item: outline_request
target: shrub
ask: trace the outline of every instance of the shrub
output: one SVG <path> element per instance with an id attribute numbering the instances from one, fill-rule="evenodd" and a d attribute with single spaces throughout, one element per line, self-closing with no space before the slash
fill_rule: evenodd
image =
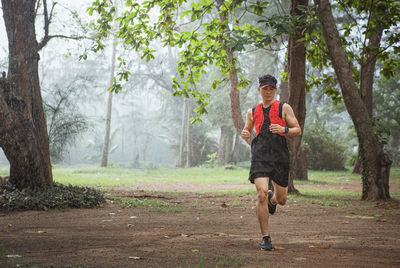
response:
<path id="1" fill-rule="evenodd" d="M 54 208 L 60 209 L 69 208 L 89 208 L 106 203 L 104 196 L 100 191 L 86 187 L 80 187 L 69 185 L 68 186 L 56 183 L 51 186 L 39 186 L 33 189 L 28 188 L 21 190 L 15 188 L 15 187 L 8 182 L 0 186 L 0 210 L 44 210 Z"/>
<path id="2" fill-rule="evenodd" d="M 304 134 L 303 139 L 304 146 L 308 149 L 308 157 L 307 155 L 308 165 L 309 169 L 316 170 L 345 170 L 346 151 L 346 147 L 342 144 L 334 140 L 331 133 L 324 128 L 316 126 L 315 124 L 309 125 Z"/>

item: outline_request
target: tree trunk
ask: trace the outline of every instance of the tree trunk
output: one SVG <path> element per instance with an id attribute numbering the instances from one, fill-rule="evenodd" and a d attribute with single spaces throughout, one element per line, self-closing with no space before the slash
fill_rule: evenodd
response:
<path id="1" fill-rule="evenodd" d="M 295 172 L 297 181 L 298 180 L 308 180 L 308 173 L 307 166 L 308 168 L 307 156 L 308 152 L 306 148 L 304 146 L 300 146 L 297 155 L 297 159 L 296 161 L 297 163 Z"/>
<path id="2" fill-rule="evenodd" d="M 236 132 L 240 134 L 243 129 L 245 125 L 244 120 L 242 116 L 240 102 L 240 93 L 238 89 L 239 80 L 238 79 L 235 62 L 236 60 L 230 48 L 226 46 L 225 51 L 227 54 L 227 58 L 226 63 L 230 68 L 229 74 L 230 88 L 230 108 L 231 116 L 233 123 Z M 217 6 L 218 10 L 220 8 L 224 1 L 222 0 L 217 0 Z M 227 18 L 223 16 L 220 16 L 220 21 L 223 22 L 227 20 Z"/>
<path id="3" fill-rule="evenodd" d="M 360 77 L 360 91 L 361 97 L 368 111 L 368 115 L 372 118 L 373 106 L 373 85 L 375 70 L 376 63 L 377 59 L 375 54 L 371 51 L 366 58 L 361 64 Z M 373 48 L 379 48 L 383 31 L 382 27 L 376 31 L 372 32 L 368 43 L 368 47 Z M 356 159 L 352 173 L 355 174 L 361 174 L 361 155 L 360 157 L 361 150 L 358 150 L 358 154 Z M 371 11 L 370 18 L 374 16 L 374 12 Z"/>
<path id="4" fill-rule="evenodd" d="M 306 113 L 305 100 L 305 59 L 306 49 L 303 42 L 297 42 L 304 37 L 300 28 L 300 25 L 297 25 L 296 33 L 299 33 L 289 37 L 289 53 L 288 68 L 289 70 L 288 74 L 289 94 L 289 102 L 300 125 L 301 129 L 304 129 L 305 117 Z M 302 136 L 287 137 L 290 159 L 290 164 L 289 179 L 288 192 L 297 192 L 292 181 L 298 178 L 296 176 L 298 150 L 301 144 Z M 297 8 L 299 5 L 306 6 L 308 5 L 308 0 L 292 0 L 291 9 L 291 15 L 302 15 L 302 11 Z"/>
<path id="5" fill-rule="evenodd" d="M 112 108 L 112 104 L 113 92 L 109 91 L 107 103 L 106 125 L 105 128 L 105 135 L 102 152 L 101 167 L 106 167 L 108 164 L 108 160 L 110 141 L 111 120 Z M 112 49 L 111 66 L 110 73 L 109 88 L 113 85 L 114 73 L 115 71 L 116 53 L 117 40 L 115 36 L 114 37 Z"/>
<path id="6" fill-rule="evenodd" d="M 183 103 L 182 118 L 181 124 L 180 143 L 179 158 L 178 167 L 184 167 L 184 155 L 185 141 L 184 136 L 185 138 L 185 131 L 186 119 L 187 103 L 188 99 L 186 98 L 185 98 Z"/>
<path id="7" fill-rule="evenodd" d="M 217 156 L 217 164 L 220 166 L 224 165 L 226 162 L 225 163 L 225 158 L 227 153 L 226 148 L 227 150 L 227 143 L 229 127 L 225 125 L 220 128 L 221 130 L 220 136 L 218 149 Z"/>
<path id="8" fill-rule="evenodd" d="M 289 98 L 289 85 L 288 81 L 281 81 L 280 86 L 280 101 L 288 102 Z M 288 72 L 288 60 L 287 60 L 285 64 L 284 72 Z M 288 50 L 288 57 L 289 59 L 289 48 Z"/>
<path id="9" fill-rule="evenodd" d="M 191 112 L 191 104 L 190 100 L 188 100 L 187 105 L 187 117 L 186 121 L 187 127 L 186 134 L 186 146 L 187 150 L 186 159 L 186 167 L 192 167 L 192 155 L 191 136 L 191 127 L 192 127 L 190 122 Z"/>
<path id="10" fill-rule="evenodd" d="M 360 149 L 358 149 L 357 157 L 356 157 L 352 173 L 355 174 L 361 174 L 361 162 Z"/>
<path id="11" fill-rule="evenodd" d="M 377 141 L 375 137 L 371 119 L 368 113 L 368 109 L 362 99 L 358 92 L 356 84 L 351 73 L 349 62 L 342 46 L 340 37 L 333 16 L 329 0 L 318 0 L 318 17 L 321 23 L 324 38 L 328 48 L 328 53 L 340 85 L 345 105 L 353 121 L 358 137 L 362 160 L 362 200 L 383 200 L 390 199 L 389 188 L 389 177 L 391 162 L 390 158 L 383 150 Z"/>
<path id="12" fill-rule="evenodd" d="M 234 134 L 234 138 L 232 148 L 230 154 L 230 162 L 234 162 L 236 164 L 238 161 L 238 157 L 239 151 L 237 150 L 239 142 L 239 134 L 235 132 Z"/>
<path id="13" fill-rule="evenodd" d="M 227 136 L 225 144 L 225 157 L 224 161 L 226 165 L 227 164 L 230 163 L 232 158 L 231 157 L 231 152 L 234 145 L 233 142 L 234 141 L 233 138 L 234 138 L 233 135 L 234 134 L 230 127 L 228 127 L 227 134 Z"/>
<path id="14" fill-rule="evenodd" d="M 8 76 L 0 79 L 0 146 L 3 150 L 10 164 L 10 182 L 20 189 L 36 186 L 42 184 L 49 185 L 53 183 L 49 149 L 49 142 L 40 89 L 38 69 L 39 54 L 35 31 L 35 1 L 21 1 L 2 0 L 2 10 L 8 38 L 9 58 Z"/>

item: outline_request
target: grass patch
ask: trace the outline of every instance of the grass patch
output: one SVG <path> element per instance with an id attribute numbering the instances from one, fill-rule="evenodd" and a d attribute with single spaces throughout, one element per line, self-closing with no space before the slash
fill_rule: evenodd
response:
<path id="1" fill-rule="evenodd" d="M 211 258 L 207 258 L 206 256 L 202 255 L 199 258 L 198 264 L 193 266 L 187 264 L 187 259 L 186 261 L 186 265 L 180 266 L 177 267 L 180 268 L 186 267 L 191 268 L 191 267 L 195 268 L 216 267 L 227 267 L 231 268 L 244 267 L 246 266 L 246 262 L 244 258 L 240 257 L 233 257 L 226 255 L 225 255 L 221 257 Z"/>
<path id="2" fill-rule="evenodd" d="M 148 183 L 180 183 L 203 184 L 242 184 L 247 183 L 248 170 L 243 168 L 236 168 L 232 170 L 227 170 L 223 167 L 209 168 L 202 167 L 173 169 L 171 168 L 163 168 L 152 170 L 124 169 L 118 168 L 101 168 L 97 167 L 75 168 L 63 168 L 57 167 L 53 169 L 53 175 L 56 182 L 63 183 L 70 183 L 76 185 L 94 185 L 111 187 L 114 186 L 133 186 L 137 184 Z"/>
<path id="3" fill-rule="evenodd" d="M 397 181 L 399 181 L 400 179 L 400 168 L 391 168 L 390 173 L 390 180 Z"/>
<path id="4" fill-rule="evenodd" d="M 241 257 L 235 257 L 227 256 L 223 256 L 222 258 L 221 256 L 217 262 L 216 267 L 241 267 L 245 266 L 245 260 Z"/>
<path id="5" fill-rule="evenodd" d="M 182 212 L 186 209 L 184 208 L 168 202 L 157 200 L 146 199 L 128 198 L 116 198 L 111 200 L 118 204 L 123 208 L 149 208 L 153 211 L 164 213 L 171 213 Z"/>
<path id="6" fill-rule="evenodd" d="M 207 185 L 241 185 L 245 184 L 249 185 L 248 176 L 248 168 L 237 167 L 228 170 L 223 167 L 219 167 L 209 168 L 205 167 L 183 168 L 169 168 L 163 167 L 156 169 L 132 169 L 112 167 L 103 168 L 94 166 L 80 167 L 65 167 L 53 166 L 53 174 L 55 182 L 66 185 L 70 184 L 78 186 L 95 186 L 107 188 L 122 186 L 136 186 L 137 184 L 158 183 L 183 183 Z M 308 171 L 309 181 L 294 181 L 295 185 L 339 184 L 348 183 L 361 182 L 360 174 L 352 174 L 350 170 L 345 171 Z M 217 193 L 233 195 L 253 195 L 256 191 L 245 189 L 243 190 L 237 190 L 219 191 Z M 400 168 L 392 168 L 390 178 L 391 182 L 400 180 Z M 0 167 L 0 176 L 7 176 L 9 171 L 9 167 Z"/>
<path id="7" fill-rule="evenodd" d="M 254 188 L 248 189 L 240 189 L 222 190 L 210 191 L 206 191 L 198 192 L 201 194 L 214 193 L 230 195 L 237 196 L 253 196 L 257 194 L 255 187 Z"/>
<path id="8" fill-rule="evenodd" d="M 242 202 L 244 201 L 238 200 L 233 200 L 233 201 L 228 203 L 228 206 L 233 207 L 241 207 L 245 206 L 246 203 Z"/>
<path id="9" fill-rule="evenodd" d="M 292 194 L 288 195 L 288 199 L 289 203 L 304 202 L 313 204 L 317 204 L 325 206 L 336 207 L 350 207 L 355 205 L 359 206 L 363 203 L 360 201 L 361 193 L 348 192 L 337 190 L 324 190 L 304 189 L 299 190 L 300 194 L 296 195 L 297 194 Z"/>

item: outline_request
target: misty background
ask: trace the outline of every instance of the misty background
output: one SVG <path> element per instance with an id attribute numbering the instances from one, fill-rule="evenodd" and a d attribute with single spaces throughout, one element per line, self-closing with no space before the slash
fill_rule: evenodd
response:
<path id="1" fill-rule="evenodd" d="M 76 40 L 54 38 L 40 52 L 39 70 L 41 88 L 50 140 L 52 164 L 61 165 L 73 165 L 100 164 L 105 132 L 105 124 L 112 55 L 113 39 L 108 40 L 106 48 L 100 53 L 90 53 L 91 39 Z M 127 59 L 126 65 L 120 67 L 131 73 L 128 82 L 122 82 L 122 91 L 113 96 L 108 165 L 123 167 L 152 167 L 163 166 L 176 167 L 179 161 L 181 140 L 182 124 L 184 117 L 184 98 L 172 96 L 172 78 L 177 76 L 175 68 L 179 55 L 175 48 L 158 47 L 155 59 L 147 62 L 131 50 L 118 43 L 116 47 L 116 57 Z M 236 163 L 250 161 L 250 149 L 242 139 L 238 137 L 234 130 L 229 108 L 229 83 L 222 84 L 217 90 L 211 90 L 211 83 L 220 76 L 218 69 L 210 69 L 199 85 L 199 89 L 210 94 L 208 113 L 201 118 L 202 123 L 191 124 L 192 166 L 208 164 L 213 161 L 218 150 L 221 135 L 221 131 L 229 131 L 232 138 L 230 142 L 236 144 L 234 155 L 229 161 Z M 352 164 L 356 156 L 358 144 L 354 128 L 342 102 L 334 106 L 331 99 L 320 89 L 312 87 L 307 94 L 307 111 L 305 136 L 313 129 L 324 129 L 329 137 L 340 149 L 346 164 Z M 258 77 L 267 73 L 272 74 L 280 81 L 285 62 L 286 46 L 284 42 L 272 50 L 256 49 L 238 54 L 238 59 L 244 77 L 250 78 L 251 83 L 241 91 L 241 105 L 244 119 L 248 109 L 258 104 L 261 100 L 257 91 Z M 64 1 L 57 1 L 53 20 L 50 26 L 50 34 L 62 34 L 68 36 L 91 36 L 90 23 L 96 19 L 88 15 L 86 10 L 91 5 L 91 1 Z M 7 39 L 3 18 L 0 22 L 0 71 L 7 71 L 8 55 Z M 37 36 L 42 36 L 42 17 L 37 15 Z M 8 161 L 0 148 L 0 166 L 8 165 Z M 68 127 L 68 136 L 59 135 L 62 130 Z M 190 99 L 192 110 L 196 107 L 194 101 Z M 119 63 L 117 59 L 117 73 Z"/>

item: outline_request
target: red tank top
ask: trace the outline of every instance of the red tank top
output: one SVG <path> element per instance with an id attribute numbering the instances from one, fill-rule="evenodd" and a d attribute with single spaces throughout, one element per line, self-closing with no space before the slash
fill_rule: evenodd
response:
<path id="1" fill-rule="evenodd" d="M 284 127 L 286 126 L 286 122 L 280 117 L 279 116 L 279 107 L 281 102 L 276 100 L 275 100 L 271 106 L 271 108 L 269 113 L 269 117 L 271 124 L 278 124 Z M 260 103 L 260 104 L 256 106 L 253 117 L 255 126 L 256 134 L 257 137 L 260 132 L 264 121 L 264 115 L 262 107 L 263 107 L 263 103 Z M 286 135 L 283 133 L 276 133 L 282 136 Z"/>

